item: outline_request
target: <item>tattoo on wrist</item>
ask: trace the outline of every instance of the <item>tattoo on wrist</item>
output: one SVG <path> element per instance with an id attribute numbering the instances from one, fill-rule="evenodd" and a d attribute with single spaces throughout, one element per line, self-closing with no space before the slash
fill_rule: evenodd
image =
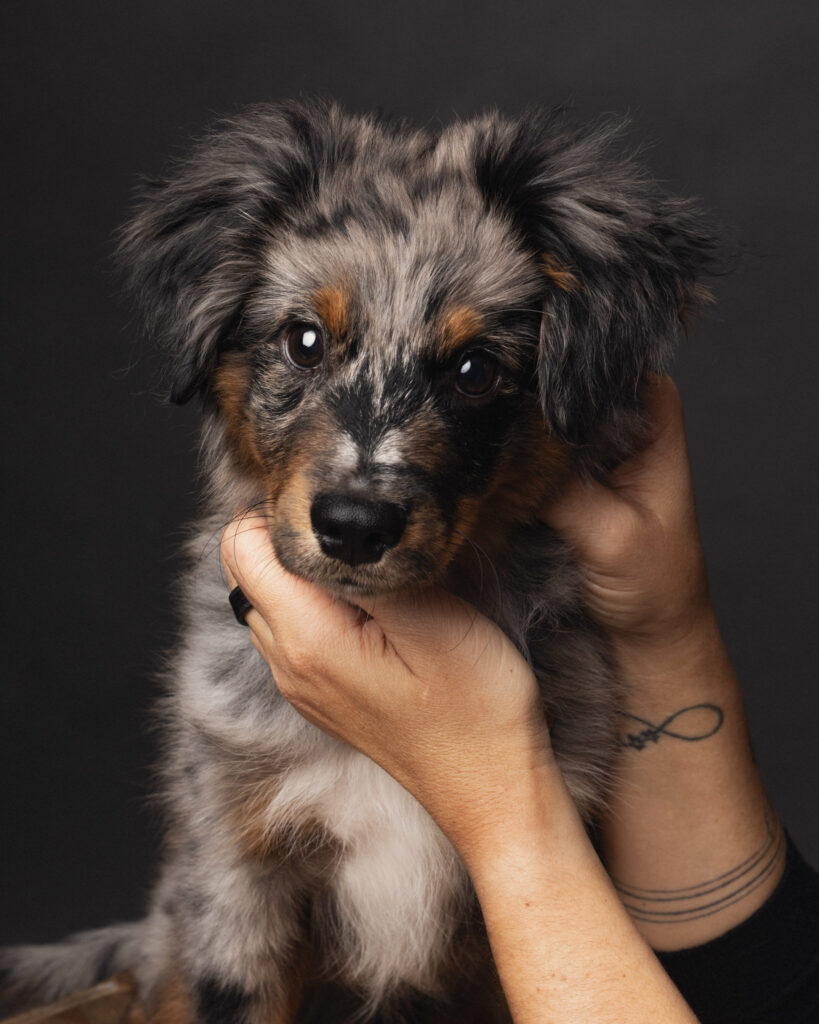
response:
<path id="1" fill-rule="evenodd" d="M 648 743 L 658 743 L 662 736 L 687 742 L 696 742 L 713 736 L 721 727 L 724 721 L 724 714 L 721 708 L 714 704 L 702 703 L 683 708 L 673 713 L 657 725 L 644 718 L 627 712 L 620 712 L 623 716 L 644 726 L 640 731 L 627 734 L 622 741 L 622 746 L 638 750 L 644 749 Z"/>
<path id="2" fill-rule="evenodd" d="M 745 898 L 768 880 L 778 864 L 785 849 L 785 833 L 777 821 L 773 822 L 765 815 L 766 837 L 761 846 L 743 862 L 731 870 L 697 885 L 678 889 L 644 889 L 613 879 L 614 883 L 629 914 L 636 920 L 656 924 L 684 923 L 716 914 Z"/>

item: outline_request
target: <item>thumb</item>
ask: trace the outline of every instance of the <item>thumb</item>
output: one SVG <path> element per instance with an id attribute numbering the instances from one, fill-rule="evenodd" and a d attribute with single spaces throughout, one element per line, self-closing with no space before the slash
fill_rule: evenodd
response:
<path id="1" fill-rule="evenodd" d="M 601 524 L 611 521 L 622 505 L 622 500 L 610 487 L 598 481 L 575 477 L 564 488 L 557 497 L 540 511 L 541 518 L 573 547 L 583 550 L 592 538 L 591 534 L 601 528 Z"/>
<path id="2" fill-rule="evenodd" d="M 246 617 L 249 626 L 255 624 L 254 616 L 260 616 L 274 636 L 281 638 L 303 636 L 320 630 L 325 633 L 332 633 L 334 629 L 347 627 L 361 616 L 356 609 L 306 580 L 287 571 L 278 560 L 270 536 L 266 517 L 262 513 L 254 512 L 235 517 L 224 531 L 220 546 L 221 559 L 230 587 L 239 585 L 252 607 Z"/>

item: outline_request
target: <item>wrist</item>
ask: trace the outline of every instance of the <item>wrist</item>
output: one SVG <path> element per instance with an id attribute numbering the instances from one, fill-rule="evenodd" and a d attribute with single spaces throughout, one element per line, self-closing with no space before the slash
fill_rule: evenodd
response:
<path id="1" fill-rule="evenodd" d="M 460 849 L 478 897 L 498 973 L 514 1020 L 519 1022 L 635 1019 L 694 1021 L 680 997 L 629 919 L 593 846 L 559 773 L 554 777 L 550 769 L 509 791 L 504 809 L 494 826 L 472 835 Z"/>
<path id="2" fill-rule="evenodd" d="M 601 846 L 607 867 L 616 880 L 638 929 L 655 948 L 667 950 L 700 944 L 738 924 L 762 904 L 779 880 L 783 860 L 775 817 L 771 812 L 751 755 L 741 691 L 719 631 L 713 609 L 709 606 L 688 631 L 656 643 L 613 640 L 613 652 L 626 687 L 623 726 L 624 749 L 618 767 L 618 781 L 600 825 Z"/>
<path id="3" fill-rule="evenodd" d="M 524 863 L 536 857 L 548 871 L 550 859 L 565 855 L 566 849 L 585 850 L 594 857 L 594 853 L 576 807 L 571 798 L 557 764 L 551 754 L 547 761 L 525 772 L 510 773 L 497 788 L 481 790 L 475 815 L 466 814 L 448 834 L 465 864 L 480 895 L 481 886 L 502 874 L 515 871 Z"/>
<path id="4" fill-rule="evenodd" d="M 621 675 L 627 685 L 627 701 L 633 697 L 662 699 L 682 692 L 715 693 L 735 688 L 736 681 L 712 606 L 709 601 L 695 611 L 683 628 L 647 635 L 611 634 L 612 651 Z"/>

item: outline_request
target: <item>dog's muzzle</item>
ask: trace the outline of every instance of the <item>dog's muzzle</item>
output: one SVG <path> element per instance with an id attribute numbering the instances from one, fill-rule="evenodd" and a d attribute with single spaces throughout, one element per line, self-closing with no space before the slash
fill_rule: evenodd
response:
<path id="1" fill-rule="evenodd" d="M 354 565 L 378 562 L 386 551 L 396 546 L 404 532 L 408 513 L 399 505 L 386 501 L 371 500 L 339 493 L 323 493 L 315 497 L 311 509 L 311 522 L 321 549 L 327 556 Z"/>

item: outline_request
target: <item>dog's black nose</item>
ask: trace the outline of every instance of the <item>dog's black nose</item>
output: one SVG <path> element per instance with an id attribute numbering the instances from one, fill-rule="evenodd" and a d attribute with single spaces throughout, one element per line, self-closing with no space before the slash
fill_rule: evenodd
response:
<path id="1" fill-rule="evenodd" d="M 311 521 L 324 554 L 353 565 L 378 562 L 385 551 L 397 544 L 403 534 L 407 517 L 406 511 L 398 505 L 385 501 L 376 501 L 335 493 L 319 494 L 314 500 L 311 509 Z"/>

